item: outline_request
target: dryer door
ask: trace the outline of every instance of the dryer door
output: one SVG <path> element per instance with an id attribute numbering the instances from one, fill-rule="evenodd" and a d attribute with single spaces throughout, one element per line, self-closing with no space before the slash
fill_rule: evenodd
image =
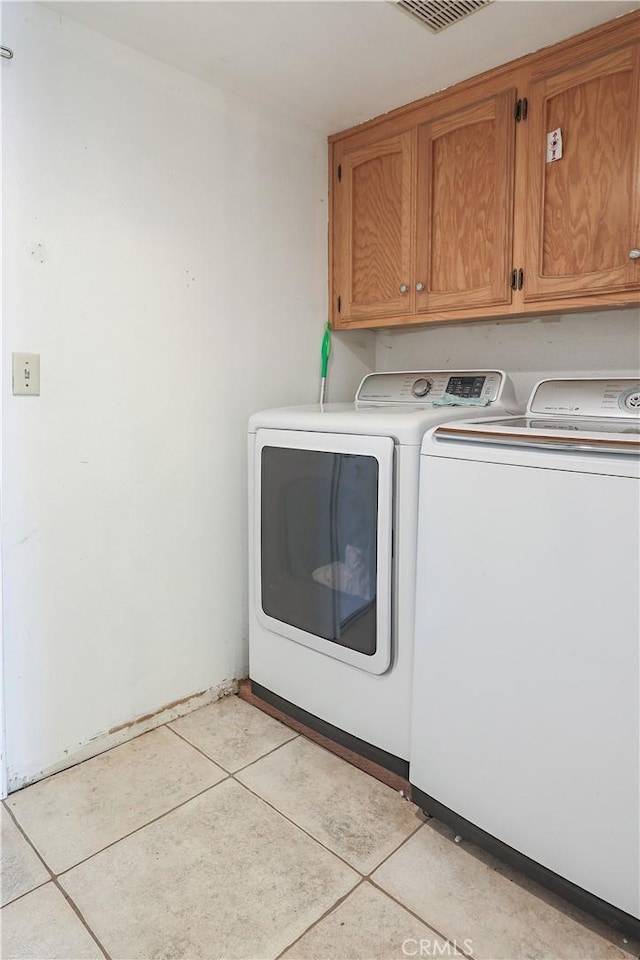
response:
<path id="1" fill-rule="evenodd" d="M 269 630 L 326 655 L 377 675 L 387 671 L 391 658 L 391 609 L 393 442 L 391 438 L 260 429 L 256 437 L 254 554 L 257 558 L 255 593 L 258 620 Z"/>

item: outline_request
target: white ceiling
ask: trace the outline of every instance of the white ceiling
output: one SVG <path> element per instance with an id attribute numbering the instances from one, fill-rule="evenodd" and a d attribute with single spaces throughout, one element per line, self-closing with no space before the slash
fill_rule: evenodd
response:
<path id="1" fill-rule="evenodd" d="M 47 6 L 111 38 L 235 94 L 274 108 L 328 135 L 502 63 L 640 7 L 640 0 L 498 0 L 436 36 L 386 0 L 288 0 L 247 0 L 162 2 L 155 0 L 116 2 L 66 2 L 47 2 Z"/>

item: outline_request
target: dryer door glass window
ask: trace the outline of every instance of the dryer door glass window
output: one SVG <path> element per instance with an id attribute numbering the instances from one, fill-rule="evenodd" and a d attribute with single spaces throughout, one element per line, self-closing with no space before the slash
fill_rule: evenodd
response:
<path id="1" fill-rule="evenodd" d="M 367 656 L 374 656 L 377 647 L 376 614 L 378 497 L 378 460 L 372 456 L 267 446 L 262 449 L 261 484 L 261 584 L 262 608 L 267 616 Z"/>

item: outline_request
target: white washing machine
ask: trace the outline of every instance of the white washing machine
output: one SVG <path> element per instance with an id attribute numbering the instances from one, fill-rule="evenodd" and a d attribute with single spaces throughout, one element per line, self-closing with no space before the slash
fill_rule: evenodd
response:
<path id="1" fill-rule="evenodd" d="M 320 732 L 406 777 L 408 770 L 416 540 L 420 443 L 427 428 L 456 416 L 469 416 L 473 403 L 490 415 L 515 407 L 510 383 L 502 371 L 466 371 L 381 372 L 364 377 L 353 403 L 316 405 L 269 410 L 253 415 L 249 428 L 250 630 L 250 676 L 254 693 Z"/>
<path id="2" fill-rule="evenodd" d="M 428 812 L 449 823 L 461 836 L 477 841 L 584 908 L 637 937 L 640 926 L 640 379 L 543 380 L 534 390 L 524 417 L 442 425 L 426 434 L 422 451 L 417 573 L 417 597 L 410 776 L 413 799 Z"/>

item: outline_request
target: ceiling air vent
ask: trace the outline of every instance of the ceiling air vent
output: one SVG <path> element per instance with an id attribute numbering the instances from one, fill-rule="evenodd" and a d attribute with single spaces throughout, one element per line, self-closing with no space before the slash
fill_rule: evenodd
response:
<path id="1" fill-rule="evenodd" d="M 398 0 L 397 6 L 430 29 L 433 33 L 437 33 L 493 2 L 493 0 Z"/>

